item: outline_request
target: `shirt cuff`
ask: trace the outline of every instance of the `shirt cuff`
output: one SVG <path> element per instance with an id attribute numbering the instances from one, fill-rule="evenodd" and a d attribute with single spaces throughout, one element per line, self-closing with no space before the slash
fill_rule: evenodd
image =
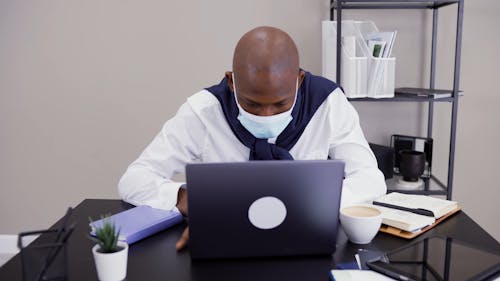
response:
<path id="1" fill-rule="evenodd" d="M 160 205 L 158 206 L 152 206 L 152 207 L 161 209 L 170 210 L 174 210 L 178 211 L 177 206 L 176 208 L 177 203 L 178 193 L 179 189 L 183 186 L 185 186 L 185 183 L 181 182 L 168 182 L 161 184 L 159 187 L 159 191 Z"/>

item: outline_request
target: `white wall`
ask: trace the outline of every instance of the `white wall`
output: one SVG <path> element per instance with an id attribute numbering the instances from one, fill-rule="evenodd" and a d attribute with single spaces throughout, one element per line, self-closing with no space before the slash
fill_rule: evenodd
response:
<path id="1" fill-rule="evenodd" d="M 243 33 L 257 25 L 274 25 L 289 32 L 299 47 L 302 67 L 319 74 L 321 69 L 321 20 L 328 18 L 328 1 L 293 0 L 265 1 L 152 1 L 110 0 L 64 1 L 60 0 L 40 1 L 0 0 L 0 233 L 16 233 L 20 231 L 47 227 L 63 214 L 68 205 L 76 206 L 83 198 L 117 198 L 116 184 L 127 165 L 136 157 L 187 97 L 202 88 L 219 82 L 225 70 L 230 69 L 234 45 Z M 494 177 L 500 152 L 497 144 L 500 137 L 493 121 L 500 118 L 493 106 L 500 101 L 494 87 L 494 77 L 499 74 L 498 36 L 493 36 L 500 21 L 492 12 L 500 8 L 497 0 L 466 2 L 462 75 L 462 88 L 467 95 L 460 103 L 454 199 L 459 200 L 467 212 L 496 238 L 500 239 L 500 228 L 490 214 L 498 214 L 498 186 Z M 377 11 L 354 14 L 363 18 L 374 17 L 381 28 L 398 28 L 399 32 L 395 53 L 398 58 L 398 84 L 417 86 L 427 82 L 426 68 L 429 42 L 423 30 L 429 30 L 429 13 L 418 11 Z M 413 117 L 425 117 L 425 107 L 413 104 L 371 104 L 357 104 L 367 137 L 371 141 L 384 143 L 392 133 L 424 133 L 426 124 Z M 445 41 L 451 41 L 454 34 L 446 34 L 453 25 L 452 13 L 441 16 Z M 444 117 L 437 120 L 435 126 L 444 130 L 449 123 Z"/>
<path id="2" fill-rule="evenodd" d="M 202 88 L 218 83 L 226 70 L 230 70 L 234 46 L 243 33 L 258 25 L 273 25 L 287 30 L 296 40 L 302 55 L 302 66 L 316 72 L 320 71 L 320 21 L 327 8 L 327 2 L 302 0 L 290 4 L 286 1 L 128 1 L 100 1 L 96 0 L 76 1 L 30 1 L 0 0 L 0 233 L 16 233 L 23 230 L 47 227 L 64 214 L 67 205 L 75 206 L 85 198 L 117 198 L 116 184 L 124 169 L 142 150 L 186 98 Z"/>

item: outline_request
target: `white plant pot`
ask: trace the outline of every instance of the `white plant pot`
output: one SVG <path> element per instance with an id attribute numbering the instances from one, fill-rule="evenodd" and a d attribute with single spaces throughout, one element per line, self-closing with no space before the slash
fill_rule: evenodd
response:
<path id="1" fill-rule="evenodd" d="M 119 251 L 114 253 L 102 253 L 98 251 L 100 245 L 95 245 L 92 249 L 93 254 L 97 272 L 99 280 L 106 281 L 117 281 L 125 279 L 127 271 L 128 248 L 128 244 L 124 242 L 118 242 L 117 246 L 124 248 Z"/>

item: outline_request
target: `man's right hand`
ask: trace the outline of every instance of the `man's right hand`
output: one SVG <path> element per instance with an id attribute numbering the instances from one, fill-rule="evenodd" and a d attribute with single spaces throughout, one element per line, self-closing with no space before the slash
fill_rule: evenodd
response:
<path id="1" fill-rule="evenodd" d="M 187 190 L 184 188 L 180 188 L 178 192 L 178 197 L 177 204 L 176 206 L 183 215 L 186 216 L 188 215 L 187 200 Z M 178 252 L 179 251 L 186 247 L 187 244 L 189 239 L 189 227 L 187 227 L 182 234 L 181 237 L 176 244 L 176 248 Z"/>
<path id="2" fill-rule="evenodd" d="M 187 202 L 187 189 L 183 188 L 180 188 L 178 192 L 177 204 L 176 206 L 182 214 L 183 216 L 187 216 L 188 215 Z"/>

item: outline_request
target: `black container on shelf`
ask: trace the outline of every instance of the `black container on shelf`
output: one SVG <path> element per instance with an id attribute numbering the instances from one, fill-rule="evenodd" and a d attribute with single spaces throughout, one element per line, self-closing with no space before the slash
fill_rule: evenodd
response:
<path id="1" fill-rule="evenodd" d="M 407 149 L 403 150 L 400 150 L 398 154 L 400 158 L 400 172 L 403 177 L 403 180 L 409 182 L 417 182 L 424 171 L 426 159 L 425 160 L 426 156 L 424 152 Z"/>
<path id="2" fill-rule="evenodd" d="M 433 147 L 433 139 L 431 138 L 413 136 L 401 135 L 391 135 L 391 146 L 394 150 L 395 155 L 394 168 L 394 172 L 399 175 L 400 171 L 400 167 L 401 157 L 400 152 L 403 150 L 412 150 L 419 151 L 425 153 L 425 164 L 424 171 L 422 175 L 423 178 L 430 178 L 431 176 L 432 159 Z"/>

